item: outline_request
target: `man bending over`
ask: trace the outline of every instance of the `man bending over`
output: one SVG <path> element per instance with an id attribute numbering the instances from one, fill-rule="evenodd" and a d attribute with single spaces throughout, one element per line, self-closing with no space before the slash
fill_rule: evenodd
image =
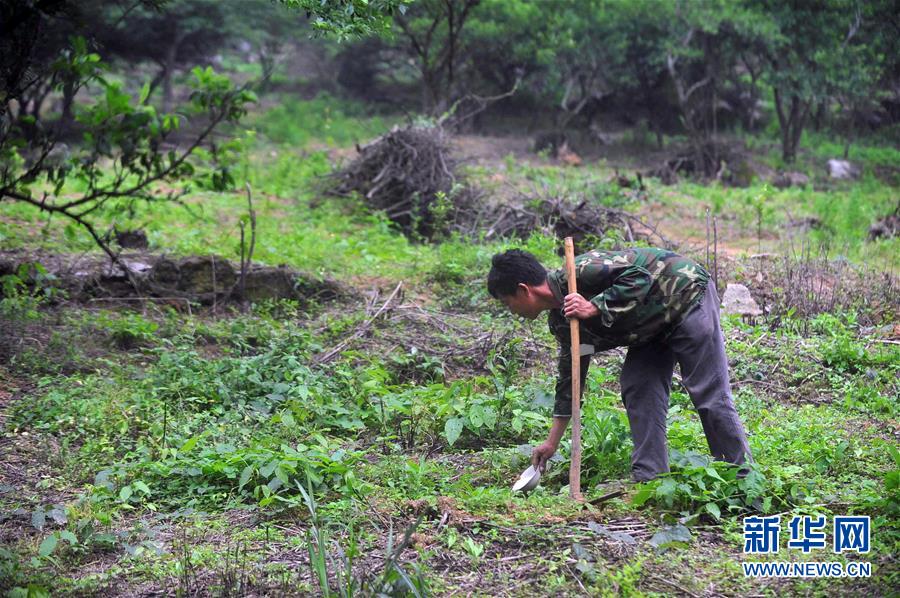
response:
<path id="1" fill-rule="evenodd" d="M 567 318 L 579 319 L 581 340 L 581 389 L 584 385 L 591 354 L 619 346 L 629 347 L 621 373 L 621 391 L 633 438 L 632 474 L 635 481 L 645 481 L 669 471 L 666 426 L 671 383 L 675 362 L 681 365 L 682 381 L 698 411 L 709 447 L 715 458 L 740 465 L 751 458 L 746 435 L 732 399 L 723 336 L 719 321 L 719 299 L 706 271 L 694 261 L 667 250 L 652 248 L 637 248 L 620 251 L 592 251 L 574 258 L 578 293 L 566 294 L 567 276 L 563 269 L 548 272 L 532 254 L 516 249 L 494 255 L 487 285 L 490 295 L 504 303 L 512 313 L 532 320 L 547 310 L 549 326 L 559 344 L 558 374 L 552 425 L 547 440 L 533 450 L 532 463 L 542 469 L 556 451 L 571 416 L 570 328 Z"/>

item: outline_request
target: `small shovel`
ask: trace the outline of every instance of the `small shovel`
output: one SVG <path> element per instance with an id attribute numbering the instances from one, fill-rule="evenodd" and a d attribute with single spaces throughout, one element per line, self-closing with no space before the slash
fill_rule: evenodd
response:
<path id="1" fill-rule="evenodd" d="M 536 488 L 539 483 L 541 475 L 541 472 L 532 465 L 527 468 L 519 477 L 512 487 L 512 492 L 528 492 Z"/>

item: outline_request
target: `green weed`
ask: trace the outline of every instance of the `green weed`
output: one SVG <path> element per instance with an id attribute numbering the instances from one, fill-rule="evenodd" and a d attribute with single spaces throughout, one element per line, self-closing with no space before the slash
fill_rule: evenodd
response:
<path id="1" fill-rule="evenodd" d="M 723 515 L 732 516 L 751 510 L 756 510 L 767 513 L 773 509 L 784 506 L 792 500 L 807 498 L 806 489 L 796 484 L 785 488 L 781 481 L 769 481 L 765 475 L 752 465 L 743 477 L 738 475 L 740 468 L 734 465 L 711 461 L 707 456 L 696 453 L 683 453 L 673 449 L 671 456 L 671 473 L 641 484 L 633 499 L 634 506 L 642 506 L 652 501 L 667 509 L 673 510 L 690 520 L 705 514 L 718 521 Z"/>

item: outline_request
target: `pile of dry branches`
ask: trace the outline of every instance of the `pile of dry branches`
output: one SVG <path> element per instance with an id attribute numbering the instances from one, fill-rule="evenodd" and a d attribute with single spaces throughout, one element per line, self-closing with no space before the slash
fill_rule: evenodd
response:
<path id="1" fill-rule="evenodd" d="M 620 229 L 622 239 L 631 243 L 640 237 L 660 246 L 673 248 L 674 244 L 659 233 L 654 226 L 625 211 L 598 205 L 585 199 L 570 201 L 561 197 L 548 197 L 528 198 L 524 198 L 496 208 L 492 210 L 493 223 L 489 225 L 485 234 L 486 238 L 507 237 L 525 238 L 535 230 L 561 238 L 572 236 L 577 245 L 587 237 L 604 238 L 613 230 Z"/>
<path id="2" fill-rule="evenodd" d="M 717 180 L 730 186 L 745 187 L 750 183 L 753 173 L 747 157 L 739 149 L 723 144 L 710 143 L 701 148 L 687 148 L 670 157 L 657 167 L 646 171 L 646 176 L 659 178 L 663 184 L 670 185 L 677 183 L 681 176 L 696 180 Z"/>
<path id="3" fill-rule="evenodd" d="M 453 228 L 461 211 L 469 210 L 475 191 L 462 183 L 456 173 L 457 164 L 451 156 L 449 136 L 441 126 L 410 126 L 403 128 L 395 127 L 390 132 L 362 147 L 357 146 L 359 156 L 344 169 L 335 174 L 338 182 L 333 191 L 341 196 L 357 192 L 372 209 L 382 211 L 408 235 L 414 238 L 432 238 Z"/>
<path id="4" fill-rule="evenodd" d="M 468 237 L 526 237 L 536 230 L 559 237 L 573 236 L 578 241 L 588 236 L 604 237 L 611 228 L 621 229 L 623 240 L 630 242 L 642 237 L 667 247 L 673 246 L 651 226 L 624 211 L 602 206 L 583 198 L 566 198 L 536 191 L 534 195 L 521 194 L 508 203 L 498 204 L 486 201 L 477 189 L 466 184 L 456 172 L 457 162 L 451 155 L 449 134 L 440 125 L 395 128 L 385 135 L 358 149 L 358 158 L 334 175 L 338 181 L 332 191 L 339 195 L 359 194 L 370 208 L 382 211 L 409 236 L 415 239 L 435 239 L 452 230 Z"/>

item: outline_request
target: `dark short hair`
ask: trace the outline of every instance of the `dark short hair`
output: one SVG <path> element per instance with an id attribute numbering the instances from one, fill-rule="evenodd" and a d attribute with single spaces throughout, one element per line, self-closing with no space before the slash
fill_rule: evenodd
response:
<path id="1" fill-rule="evenodd" d="M 492 266 L 487 278 L 487 288 L 491 296 L 498 299 L 505 296 L 510 296 L 515 294 L 520 283 L 533 286 L 541 284 L 546 278 L 548 272 L 541 264 L 534 255 L 519 249 L 512 249 L 505 252 L 493 255 Z"/>

